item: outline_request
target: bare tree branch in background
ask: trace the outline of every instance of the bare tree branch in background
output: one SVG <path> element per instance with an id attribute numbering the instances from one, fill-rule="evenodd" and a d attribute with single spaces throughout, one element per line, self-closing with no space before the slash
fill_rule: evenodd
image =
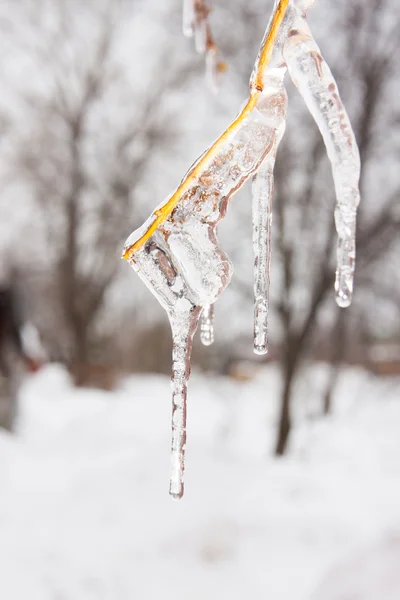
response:
<path id="1" fill-rule="evenodd" d="M 81 54 L 82 40 L 73 6 L 61 0 L 57 0 L 52 7 L 57 26 L 49 33 L 42 31 L 42 22 L 35 19 L 35 12 L 27 26 L 31 29 L 32 44 L 25 42 L 32 59 L 48 84 L 46 92 L 25 92 L 26 108 L 35 124 L 33 131 L 22 132 L 17 157 L 17 176 L 27 179 L 40 209 L 47 240 L 47 257 L 69 340 L 56 340 L 55 354 L 66 359 L 79 384 L 84 382 L 84 367 L 88 360 L 96 320 L 103 306 L 106 293 L 118 273 L 118 251 L 124 238 L 136 224 L 130 215 L 134 214 L 135 191 L 142 181 L 147 162 L 154 150 L 171 145 L 173 133 L 170 125 L 161 119 L 162 91 L 178 89 L 190 74 L 189 67 L 182 65 L 168 71 L 163 70 L 162 54 L 151 89 L 139 92 L 132 89 L 113 58 L 119 32 L 118 26 L 125 21 L 124 3 L 87 3 L 87 23 L 93 30 L 87 41 L 87 50 Z M 131 107 L 124 122 L 112 122 L 113 115 L 107 113 L 107 100 L 112 93 L 128 97 Z"/>

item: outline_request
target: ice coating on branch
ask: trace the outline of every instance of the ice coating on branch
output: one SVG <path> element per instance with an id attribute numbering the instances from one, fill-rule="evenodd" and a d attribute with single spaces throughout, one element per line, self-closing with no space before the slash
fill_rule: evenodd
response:
<path id="1" fill-rule="evenodd" d="M 206 305 L 203 310 L 201 317 L 200 326 L 200 333 L 201 341 L 203 345 L 207 346 L 211 345 L 214 341 L 214 305 Z"/>
<path id="2" fill-rule="evenodd" d="M 262 164 L 253 179 L 252 189 L 253 195 L 253 236 L 254 258 L 254 353 L 261 355 L 266 354 L 268 350 L 268 324 L 269 302 L 270 270 L 271 244 L 272 206 L 273 184 L 273 161 L 267 158 Z"/>
<path id="3" fill-rule="evenodd" d="M 170 490 L 173 497 L 180 498 L 183 492 L 184 453 L 186 436 L 186 386 L 190 371 L 189 364 L 192 339 L 202 308 L 208 320 L 203 321 L 203 340 L 210 344 L 212 340 L 212 317 L 207 307 L 213 305 L 230 281 L 233 270 L 230 261 L 217 242 L 216 229 L 218 222 L 225 216 L 229 199 L 256 171 L 267 155 L 274 151 L 277 133 L 282 131 L 286 101 L 281 77 L 274 77 L 274 88 L 261 96 L 254 109 L 237 129 L 225 140 L 216 156 L 191 184 L 167 219 L 156 230 L 139 250 L 130 259 L 131 264 L 168 313 L 173 333 L 173 415 L 172 470 Z M 145 228 L 141 227 L 139 233 L 133 232 L 126 244 L 127 248 L 138 239 Z M 154 213 L 147 222 L 148 227 L 155 222 Z"/>
<path id="4" fill-rule="evenodd" d="M 355 219 L 358 202 L 359 156 L 353 132 L 339 96 L 333 77 L 312 37 L 305 19 L 305 10 L 313 0 L 291 0 L 277 34 L 268 64 L 264 52 L 270 33 L 265 36 L 250 83 L 250 99 L 236 120 L 217 141 L 191 168 L 177 189 L 126 242 L 126 258 L 166 310 L 172 328 L 173 350 L 172 394 L 173 398 L 171 495 L 176 498 L 182 497 L 186 436 L 186 402 L 192 340 L 201 315 L 201 339 L 208 346 L 213 340 L 213 305 L 230 282 L 233 270 L 230 261 L 218 243 L 217 226 L 226 213 L 229 201 L 248 179 L 254 176 L 253 189 L 254 295 L 255 299 L 254 346 L 256 353 L 266 353 L 268 341 L 268 314 L 273 173 L 277 149 L 285 128 L 287 101 L 284 78 L 288 70 L 301 93 L 323 136 L 332 166 L 337 199 L 335 218 L 338 235 L 338 264 L 336 280 L 337 300 L 341 306 L 348 306 L 352 295 L 355 253 Z M 281 8 L 283 0 L 276 0 L 275 9 Z M 186 8 L 188 12 L 191 6 L 196 10 L 197 0 Z"/>

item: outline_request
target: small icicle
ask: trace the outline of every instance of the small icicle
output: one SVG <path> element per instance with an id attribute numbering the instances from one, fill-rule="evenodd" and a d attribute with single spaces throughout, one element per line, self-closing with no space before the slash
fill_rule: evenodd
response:
<path id="1" fill-rule="evenodd" d="M 269 300 L 270 268 L 272 207 L 273 183 L 273 164 L 272 160 L 267 160 L 260 167 L 253 179 L 252 189 L 253 197 L 253 237 L 254 259 L 254 353 L 261 355 L 266 354 L 268 350 L 268 322 Z"/>
<path id="2" fill-rule="evenodd" d="M 194 32 L 195 14 L 195 0 L 183 0 L 183 17 L 182 21 L 183 34 L 187 37 L 192 37 Z"/>
<path id="3" fill-rule="evenodd" d="M 207 23 L 206 19 L 202 16 L 197 18 L 194 26 L 195 48 L 198 54 L 203 54 L 206 52 L 207 44 Z"/>
<path id="4" fill-rule="evenodd" d="M 218 77 L 217 62 L 216 51 L 215 47 L 210 47 L 212 48 L 207 49 L 205 61 L 206 73 L 206 80 L 208 85 L 213 92 L 216 93 L 218 92 Z"/>
<path id="5" fill-rule="evenodd" d="M 173 360 L 171 384 L 172 390 L 172 433 L 171 456 L 171 473 L 169 494 L 175 499 L 180 499 L 184 492 L 184 478 L 186 435 L 187 393 L 187 385 L 190 374 L 190 359 L 193 336 L 196 330 L 201 309 L 200 307 L 193 307 L 192 312 L 176 313 L 170 315 L 173 343 Z"/>
<path id="6" fill-rule="evenodd" d="M 337 257 L 337 265 L 335 286 L 336 294 L 336 302 L 341 307 L 347 307 L 351 304 L 353 291 L 353 286 L 355 266 L 356 244 L 355 240 L 356 230 L 356 215 L 354 210 L 347 213 L 338 206 L 335 210 L 335 221 L 338 234 Z"/>
<path id="7" fill-rule="evenodd" d="M 201 341 L 203 345 L 207 346 L 211 345 L 214 341 L 214 304 L 205 306 L 201 315 L 200 326 L 200 335 Z"/>

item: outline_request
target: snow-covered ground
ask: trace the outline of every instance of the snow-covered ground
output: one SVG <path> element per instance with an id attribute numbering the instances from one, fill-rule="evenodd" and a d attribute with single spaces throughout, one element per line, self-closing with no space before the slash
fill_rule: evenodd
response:
<path id="1" fill-rule="evenodd" d="M 312 369 L 301 390 L 301 400 L 296 408 L 296 431 L 288 459 L 274 460 L 268 454 L 273 441 L 279 379 L 276 369 L 269 366 L 253 381 L 242 383 L 195 373 L 191 381 L 189 401 L 186 494 L 180 503 L 168 497 L 170 414 L 170 394 L 168 377 L 137 376 L 126 379 L 116 393 L 73 389 L 63 369 L 52 365 L 28 380 L 22 390 L 19 435 L 0 434 L 0 600 L 213 600 L 218 598 L 233 600 L 398 600 L 400 596 L 400 401 L 396 381 L 376 379 L 361 371 L 348 370 L 340 381 L 333 417 L 319 418 L 313 397 L 323 374 L 323 367 Z"/>

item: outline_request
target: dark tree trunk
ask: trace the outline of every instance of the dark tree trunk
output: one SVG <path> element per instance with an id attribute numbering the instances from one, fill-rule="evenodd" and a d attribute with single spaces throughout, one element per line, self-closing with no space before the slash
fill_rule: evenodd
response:
<path id="1" fill-rule="evenodd" d="M 16 420 L 18 407 L 18 391 L 22 375 L 20 365 L 16 363 L 12 374 L 6 377 L 0 375 L 0 427 L 8 431 L 13 432 Z"/>
<path id="2" fill-rule="evenodd" d="M 328 386 L 323 400 L 323 414 L 327 416 L 327 415 L 331 414 L 332 410 L 332 403 L 333 395 L 337 380 L 338 376 L 339 369 L 339 365 L 332 365 L 331 370 Z"/>
<path id="3" fill-rule="evenodd" d="M 9 431 L 13 430 L 15 422 L 17 410 L 17 402 L 19 385 L 22 378 L 24 355 L 20 331 L 23 323 L 21 314 L 18 308 L 18 300 L 15 295 L 14 290 L 10 287 L 0 289 L 0 427 Z"/>
<path id="4" fill-rule="evenodd" d="M 73 346 L 71 356 L 70 367 L 69 369 L 76 386 L 84 386 L 86 383 L 88 360 L 88 338 L 86 326 L 79 326 L 78 323 L 74 323 L 71 328 L 74 332 L 73 341 Z"/>
<path id="5" fill-rule="evenodd" d="M 323 401 L 323 414 L 327 416 L 327 415 L 331 414 L 333 405 L 333 397 L 335 390 L 340 371 L 341 365 L 340 357 L 336 360 L 331 364 L 331 370 L 327 387 Z"/>
<path id="6" fill-rule="evenodd" d="M 275 455 L 280 456 L 284 455 L 287 449 L 292 424 L 291 417 L 291 400 L 294 377 L 296 370 L 296 361 L 289 357 L 288 358 L 288 362 L 285 367 L 284 374 L 284 384 L 281 399 L 278 432 L 275 450 Z"/>
<path id="7" fill-rule="evenodd" d="M 332 345 L 331 358 L 331 369 L 328 383 L 323 402 L 323 414 L 328 415 L 331 413 L 333 396 L 338 378 L 346 346 L 346 338 L 345 315 L 343 309 L 338 309 L 337 318 L 331 334 Z"/>

